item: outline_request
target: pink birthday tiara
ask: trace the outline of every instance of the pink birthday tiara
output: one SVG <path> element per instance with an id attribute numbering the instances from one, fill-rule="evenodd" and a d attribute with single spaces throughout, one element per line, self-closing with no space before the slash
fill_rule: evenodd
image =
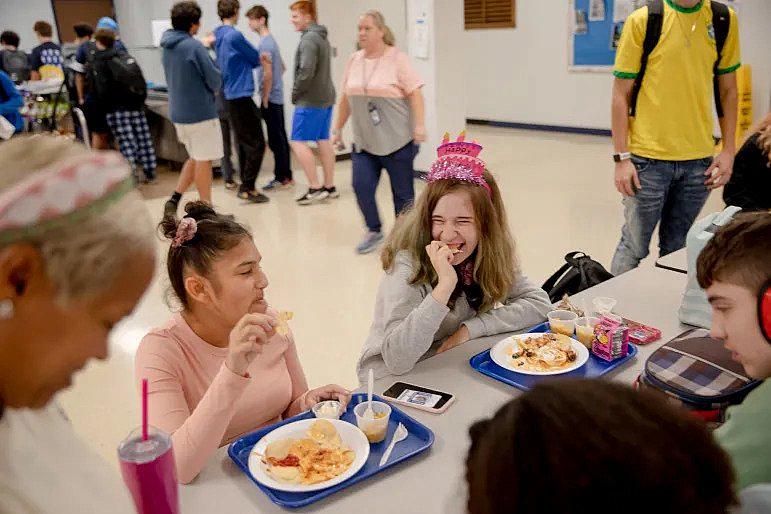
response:
<path id="1" fill-rule="evenodd" d="M 484 187 L 490 195 L 491 189 L 484 178 L 485 162 L 477 157 L 483 148 L 475 141 L 469 142 L 465 141 L 465 131 L 460 133 L 456 141 L 450 142 L 449 133 L 445 133 L 442 143 L 437 149 L 438 158 L 432 164 L 429 170 L 427 178 L 428 182 L 433 182 L 439 180 L 459 180 L 472 183 Z"/>

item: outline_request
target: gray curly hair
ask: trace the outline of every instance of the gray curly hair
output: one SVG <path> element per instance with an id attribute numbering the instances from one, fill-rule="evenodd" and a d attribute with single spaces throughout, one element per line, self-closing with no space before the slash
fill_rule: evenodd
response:
<path id="1" fill-rule="evenodd" d="M 14 242 L 30 244 L 38 248 L 46 264 L 46 271 L 56 288 L 59 301 L 65 304 L 72 299 L 81 298 L 101 292 L 110 285 L 122 269 L 141 252 L 154 253 L 155 240 L 153 227 L 147 210 L 138 192 L 133 190 L 103 209 L 89 214 L 74 223 L 32 235 L 27 239 Z M 0 145 L 0 193 L 24 179 L 58 161 L 89 152 L 85 147 L 62 137 L 37 135 L 30 137 L 19 137 Z"/>

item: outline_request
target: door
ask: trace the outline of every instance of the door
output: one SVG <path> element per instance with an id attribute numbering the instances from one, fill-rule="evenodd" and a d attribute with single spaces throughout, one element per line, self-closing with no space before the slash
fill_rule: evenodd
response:
<path id="1" fill-rule="evenodd" d="M 61 43 L 75 42 L 75 34 L 73 28 L 75 24 L 84 22 L 90 24 L 95 28 L 98 20 L 104 16 L 115 17 L 114 9 L 112 0 L 52 0 L 52 5 L 59 35 Z"/>

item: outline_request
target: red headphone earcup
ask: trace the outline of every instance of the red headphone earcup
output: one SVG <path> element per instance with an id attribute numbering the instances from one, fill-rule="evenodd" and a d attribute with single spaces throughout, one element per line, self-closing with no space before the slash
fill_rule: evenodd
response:
<path id="1" fill-rule="evenodd" d="M 761 331 L 768 342 L 771 343 L 771 280 L 764 285 L 760 292 L 758 307 L 758 315 Z"/>

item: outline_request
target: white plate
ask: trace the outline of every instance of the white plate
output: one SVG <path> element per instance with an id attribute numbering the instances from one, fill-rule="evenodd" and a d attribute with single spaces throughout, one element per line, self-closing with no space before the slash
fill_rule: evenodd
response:
<path id="1" fill-rule="evenodd" d="M 576 359 L 571 366 L 562 369 L 550 371 L 536 371 L 526 370 L 513 366 L 511 358 L 506 351 L 516 340 L 533 338 L 543 335 L 542 333 L 530 333 L 511 336 L 497 343 L 490 351 L 491 359 L 498 365 L 508 370 L 518 373 L 530 375 L 555 375 L 567 373 L 576 370 L 585 364 L 589 357 L 589 352 L 587 348 L 577 340 L 571 338 L 573 349 L 576 353 Z"/>
<path id="2" fill-rule="evenodd" d="M 301 439 L 307 437 L 308 429 L 319 419 L 313 418 L 298 421 L 284 425 L 270 432 L 257 442 L 251 451 L 248 462 L 249 470 L 255 480 L 263 485 L 276 490 L 291 492 L 308 492 L 321 490 L 339 484 L 356 474 L 366 463 L 370 450 L 370 445 L 364 433 L 357 427 L 347 422 L 333 419 L 327 420 L 335 426 L 341 438 L 343 445 L 349 448 L 355 452 L 355 458 L 352 464 L 344 473 L 330 480 L 310 485 L 281 482 L 271 477 L 267 472 L 267 466 L 258 454 L 264 454 L 267 446 L 274 441 L 289 438 Z"/>

